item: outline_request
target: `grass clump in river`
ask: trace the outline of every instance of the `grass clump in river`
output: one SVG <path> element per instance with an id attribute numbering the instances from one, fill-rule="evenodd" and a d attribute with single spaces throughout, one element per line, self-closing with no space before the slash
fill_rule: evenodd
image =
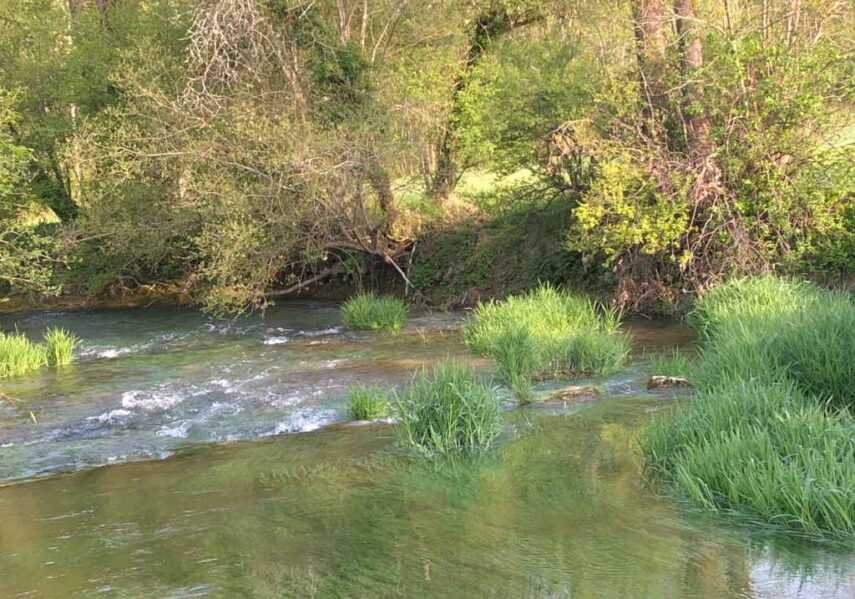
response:
<path id="1" fill-rule="evenodd" d="M 389 400 L 387 391 L 381 388 L 375 387 L 368 387 L 359 385 L 354 387 L 349 390 L 348 401 L 348 409 L 351 416 L 357 420 L 371 420 L 389 417 L 391 413 L 391 406 Z"/>
<path id="2" fill-rule="evenodd" d="M 630 347 L 629 338 L 618 330 L 622 315 L 617 311 L 596 306 L 590 299 L 547 285 L 543 285 L 526 294 L 511 297 L 503 301 L 478 304 L 462 332 L 464 342 L 477 351 L 494 359 L 502 379 L 521 400 L 532 399 L 531 382 L 537 378 L 606 374 L 616 371 L 625 363 Z"/>
<path id="3" fill-rule="evenodd" d="M 711 509 L 748 511 L 769 522 L 813 532 L 855 533 L 855 422 L 848 412 L 831 413 L 805 396 L 791 383 L 766 383 L 754 381 L 736 381 L 728 387 L 695 395 L 689 406 L 669 416 L 655 420 L 641 445 L 651 469 L 676 483 L 689 498 Z"/>
<path id="4" fill-rule="evenodd" d="M 700 298 L 690 319 L 705 341 L 692 381 L 702 390 L 683 410 L 655 420 L 641 444 L 651 470 L 677 485 L 687 496 L 710 508 L 747 510 L 768 521 L 813 532 L 855 533 L 855 421 L 850 410 L 855 406 L 855 360 L 855 304 L 849 295 L 823 290 L 808 283 L 766 277 L 726 283 Z"/>
<path id="5" fill-rule="evenodd" d="M 484 448 L 501 432 L 501 408 L 494 389 L 485 381 L 479 378 L 470 367 L 451 362 L 444 362 L 430 370 L 424 369 L 415 375 L 398 397 L 397 410 L 400 421 L 398 428 L 399 440 L 402 445 L 430 454 Z"/>
<path id="6" fill-rule="evenodd" d="M 692 358 L 683 351 L 678 348 L 674 348 L 669 352 L 654 353 L 649 356 L 650 362 L 650 373 L 657 376 L 678 377 L 689 377 L 694 369 L 694 364 Z"/>
<path id="7" fill-rule="evenodd" d="M 360 330 L 381 330 L 396 331 L 401 329 L 406 322 L 407 314 L 406 304 L 401 299 L 389 296 L 379 296 L 372 292 L 357 295 L 347 300 L 341 308 L 342 320 L 349 327 Z"/>
<path id="8" fill-rule="evenodd" d="M 18 332 L 10 333 L 0 332 L 0 378 L 24 374 L 47 365 L 62 365 L 69 364 L 73 358 L 73 350 L 78 341 L 76 336 L 62 329 L 52 328 L 45 331 L 43 344 L 35 343 L 23 334 Z"/>
<path id="9" fill-rule="evenodd" d="M 73 352 L 74 348 L 78 342 L 78 338 L 72 333 L 61 328 L 51 327 L 44 334 L 47 363 L 51 365 L 66 365 L 71 363 L 73 359 Z"/>
<path id="10" fill-rule="evenodd" d="M 44 345 L 32 343 L 23 333 L 6 333 L 0 332 L 0 377 L 20 375 L 39 368 L 47 364 L 47 354 Z"/>

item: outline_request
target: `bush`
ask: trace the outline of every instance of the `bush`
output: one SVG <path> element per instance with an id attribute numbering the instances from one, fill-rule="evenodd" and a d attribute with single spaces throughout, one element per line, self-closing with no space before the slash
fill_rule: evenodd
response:
<path id="1" fill-rule="evenodd" d="M 424 370 L 416 374 L 397 400 L 397 409 L 400 419 L 399 440 L 402 445 L 428 454 L 484 448 L 501 432 L 501 409 L 493 388 L 477 377 L 471 368 L 452 362 L 446 362 L 438 365 L 430 371 Z"/>
<path id="2" fill-rule="evenodd" d="M 78 338 L 72 333 L 63 329 L 57 328 L 49 328 L 44 335 L 46 349 L 47 363 L 50 365 L 66 365 L 71 363 L 73 359 L 73 352 L 74 348 L 78 342 Z"/>
<path id="3" fill-rule="evenodd" d="M 616 371 L 624 364 L 630 348 L 628 337 L 618 331 L 622 314 L 613 310 L 599 308 L 588 298 L 557 289 L 548 285 L 543 285 L 524 295 L 511 297 L 501 302 L 482 303 L 475 308 L 472 318 L 465 325 L 462 332 L 464 342 L 475 350 L 496 360 L 500 375 L 520 399 L 527 400 L 531 398 L 531 383 L 533 378 L 606 374 Z"/>
<path id="4" fill-rule="evenodd" d="M 347 300 L 341 308 L 342 320 L 349 327 L 361 330 L 385 330 L 396 331 L 401 329 L 406 322 L 407 312 L 406 306 L 402 299 L 386 296 L 378 296 L 372 292 L 360 294 Z"/>
<path id="5" fill-rule="evenodd" d="M 642 444 L 642 449 L 652 469 L 676 483 L 688 497 L 709 508 L 748 511 L 767 521 L 811 532 L 855 533 L 855 422 L 848 412 L 831 414 L 807 398 L 791 383 L 768 383 L 737 381 L 727 388 L 697 395 L 688 407 L 674 414 L 655 420 Z"/>
<path id="6" fill-rule="evenodd" d="M 20 333 L 0 333 L 0 377 L 5 377 L 23 374 L 47 364 L 48 360 L 46 348 L 41 345 L 32 343 L 26 336 Z"/>
<path id="7" fill-rule="evenodd" d="M 349 389 L 348 402 L 348 407 L 350 415 L 357 420 L 370 420 L 384 418 L 389 416 L 391 412 L 391 408 L 387 394 L 384 389 L 373 387 L 357 386 Z"/>

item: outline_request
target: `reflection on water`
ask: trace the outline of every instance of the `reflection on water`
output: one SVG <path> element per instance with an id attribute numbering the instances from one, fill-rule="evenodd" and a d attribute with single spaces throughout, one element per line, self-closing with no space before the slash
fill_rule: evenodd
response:
<path id="1" fill-rule="evenodd" d="M 634 598 L 855 598 L 855 557 L 849 548 L 781 538 L 769 530 L 741 527 L 687 510 L 643 485 L 635 439 L 649 414 L 669 405 L 668 399 L 644 391 L 645 373 L 638 363 L 613 378 L 590 380 L 615 397 L 566 409 L 522 409 L 505 412 L 505 433 L 494 451 L 476 456 L 429 461 L 415 460 L 395 449 L 390 425 L 322 428 L 345 419 L 344 395 L 352 383 L 399 385 L 419 366 L 449 356 L 490 368 L 462 348 L 455 330 L 461 315 L 423 315 L 395 337 L 343 332 L 334 304 L 298 302 L 247 318 L 223 322 L 181 309 L 40 313 L 17 321 L 22 330 L 37 337 L 46 326 L 63 325 L 87 340 L 76 365 L 4 382 L 4 389 L 23 399 L 23 408 L 0 402 L 0 481 L 66 470 L 75 472 L 0 487 L 0 598 L 66 599 L 96 597 L 147 599 L 186 598 Z M 685 329 L 638 321 L 630 326 L 640 346 L 669 346 L 687 342 Z"/>
<path id="2" fill-rule="evenodd" d="M 546 414 L 541 409 L 509 412 L 508 433 L 495 451 L 476 457 L 426 461 L 412 459 L 393 450 L 391 429 L 384 425 L 288 435 L 254 444 L 193 447 L 170 459 L 106 467 L 0 489 L 0 597 L 207 597 L 224 598 L 323 597 L 704 598 L 851 597 L 855 591 L 853 556 L 812 545 L 780 545 L 749 530 L 731 531 L 686 516 L 672 503 L 642 485 L 634 438 L 647 413 L 665 400 L 629 396 L 589 405 L 574 414 Z"/>

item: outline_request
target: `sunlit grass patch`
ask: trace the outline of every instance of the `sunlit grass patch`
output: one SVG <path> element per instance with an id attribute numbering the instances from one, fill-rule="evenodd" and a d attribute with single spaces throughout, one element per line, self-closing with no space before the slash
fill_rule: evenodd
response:
<path id="1" fill-rule="evenodd" d="M 71 363 L 73 359 L 73 351 L 79 340 L 75 334 L 60 328 L 53 327 L 48 329 L 44 334 L 45 346 L 48 365 L 66 365 Z"/>
<path id="2" fill-rule="evenodd" d="M 684 351 L 678 348 L 674 348 L 669 351 L 649 354 L 650 364 L 650 375 L 674 377 L 689 377 L 695 365 L 693 358 Z"/>
<path id="3" fill-rule="evenodd" d="M 348 410 L 351 416 L 357 420 L 370 420 L 384 418 L 388 417 L 391 413 L 391 408 L 388 391 L 384 389 L 376 387 L 368 387 L 359 385 L 351 388 L 348 395 Z"/>
<path id="4" fill-rule="evenodd" d="M 504 301 L 479 304 L 462 330 L 463 341 L 475 350 L 496 360 L 500 376 L 521 400 L 531 400 L 531 382 L 537 378 L 606 374 L 616 371 L 625 363 L 630 347 L 629 338 L 619 331 L 622 315 L 617 311 L 601 307 L 585 297 L 544 285 L 524 295 L 510 297 Z"/>
<path id="5" fill-rule="evenodd" d="M 855 404 L 855 304 L 851 295 L 823 290 L 811 284 L 769 277 L 728 282 L 700 298 L 690 320 L 705 340 L 692 380 L 702 391 L 684 408 L 668 416 L 656 418 L 641 442 L 650 469 L 682 490 L 689 497 L 708 508 L 745 511 L 771 522 L 811 532 L 855 534 L 855 422 L 851 411 Z"/>
<path id="6" fill-rule="evenodd" d="M 452 362 L 444 362 L 431 369 L 421 370 L 402 391 L 397 401 L 397 412 L 401 422 L 397 428 L 401 445 L 426 453 L 440 453 L 485 448 L 501 431 L 501 409 L 494 390 L 488 383 L 477 376 L 471 368 Z"/>
<path id="7" fill-rule="evenodd" d="M 345 302 L 341 309 L 342 319 L 345 325 L 355 329 L 364 330 L 382 330 L 395 331 L 399 330 L 404 326 L 407 316 L 407 309 L 405 303 L 401 299 L 389 296 L 379 296 L 370 292 L 352 297 Z"/>
<path id="8" fill-rule="evenodd" d="M 0 377 L 5 377 L 23 374 L 41 367 L 47 364 L 47 352 L 44 346 L 32 343 L 23 333 L 6 333 L 0 332 Z"/>
<path id="9" fill-rule="evenodd" d="M 751 513 L 767 521 L 811 532 L 853 533 L 855 528 L 855 422 L 848 412 L 830 413 L 806 397 L 791 383 L 735 382 L 729 387 L 698 395 L 684 408 L 666 417 L 656 419 L 642 442 L 642 449 L 652 470 L 667 479 L 674 481 L 689 498 L 711 509 L 739 510 Z"/>

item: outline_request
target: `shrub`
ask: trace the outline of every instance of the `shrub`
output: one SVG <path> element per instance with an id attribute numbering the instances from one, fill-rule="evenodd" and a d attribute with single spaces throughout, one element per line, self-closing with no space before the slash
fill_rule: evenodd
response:
<path id="1" fill-rule="evenodd" d="M 403 391 L 397 402 L 397 410 L 400 418 L 399 439 L 401 444 L 425 453 L 441 453 L 482 448 L 487 446 L 501 431 L 501 409 L 493 388 L 475 375 L 471 368 L 452 362 L 444 362 L 429 370 L 423 370 L 415 375 L 410 383 Z"/>
<path id="2" fill-rule="evenodd" d="M 855 533 L 855 422 L 848 412 L 831 414 L 807 398 L 793 384 L 737 381 L 729 387 L 696 396 L 688 407 L 674 414 L 655 420 L 642 444 L 642 449 L 652 469 L 677 483 L 688 497 L 709 508 L 747 511 L 767 521 L 811 532 Z"/>
<path id="3" fill-rule="evenodd" d="M 78 342 L 78 338 L 72 333 L 63 329 L 57 328 L 49 328 L 44 334 L 45 345 L 46 349 L 47 363 L 51 365 L 63 365 L 70 364 L 73 359 L 73 352 L 74 348 Z"/>
<path id="4" fill-rule="evenodd" d="M 391 408 L 387 393 L 384 389 L 373 387 L 357 386 L 349 389 L 348 402 L 349 414 L 356 420 L 370 420 L 388 417 L 391 412 Z"/>
<path id="5" fill-rule="evenodd" d="M 32 343 L 26 336 L 20 333 L 0 333 L 0 377 L 5 377 L 19 375 L 41 367 L 47 363 L 47 354 L 44 346 Z"/>
<path id="6" fill-rule="evenodd" d="M 406 306 L 402 299 L 386 296 L 378 296 L 372 292 L 354 296 L 345 302 L 341 310 L 343 323 L 352 328 L 362 330 L 386 330 L 395 331 L 401 329 L 406 322 L 407 312 Z"/>
<path id="7" fill-rule="evenodd" d="M 531 381 L 537 377 L 573 376 L 610 373 L 621 367 L 625 361 L 630 347 L 628 338 L 619 331 L 621 312 L 597 307 L 589 298 L 562 291 L 548 285 L 543 285 L 526 294 L 511 297 L 503 301 L 478 304 L 473 313 L 473 317 L 465 325 L 462 332 L 463 341 L 475 350 L 496 360 L 500 375 L 520 399 L 527 400 L 531 398 Z"/>

